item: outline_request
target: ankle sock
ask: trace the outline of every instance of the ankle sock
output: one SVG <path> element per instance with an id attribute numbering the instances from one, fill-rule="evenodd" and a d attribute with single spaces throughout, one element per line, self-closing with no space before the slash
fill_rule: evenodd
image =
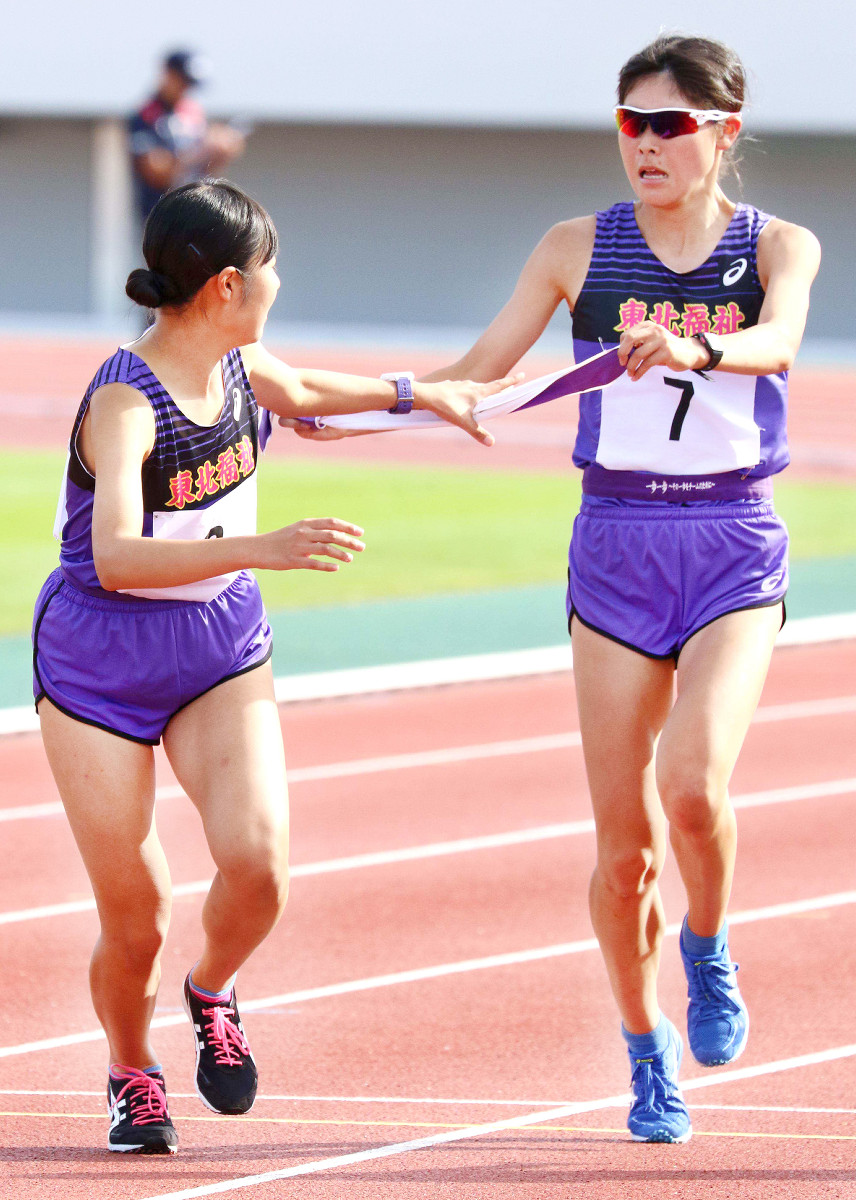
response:
<path id="1" fill-rule="evenodd" d="M 629 1033 L 622 1023 L 622 1034 L 631 1054 L 635 1056 L 642 1056 L 661 1053 L 667 1046 L 669 1041 L 668 1030 L 668 1023 L 665 1017 L 661 1014 L 658 1024 L 652 1031 L 640 1034 Z"/>
<path id="2" fill-rule="evenodd" d="M 194 982 L 192 970 L 189 976 L 189 984 L 195 995 L 202 999 L 221 1004 L 229 1003 L 234 986 L 234 978 L 231 980 L 226 989 L 220 992 L 211 992 L 202 988 Z"/>
<path id="3" fill-rule="evenodd" d="M 109 1072 L 112 1077 L 117 1079 L 127 1077 L 130 1070 L 132 1069 L 123 1064 L 118 1063 L 110 1064 Z M 138 1068 L 146 1074 L 163 1074 L 163 1069 L 160 1063 L 142 1068 Z"/>
<path id="4" fill-rule="evenodd" d="M 688 918 L 684 918 L 681 934 L 681 943 L 686 953 L 692 957 L 701 958 L 714 956 L 719 954 L 727 944 L 728 938 L 728 927 L 726 922 L 714 937 L 703 937 L 696 934 L 691 930 L 688 924 Z"/>

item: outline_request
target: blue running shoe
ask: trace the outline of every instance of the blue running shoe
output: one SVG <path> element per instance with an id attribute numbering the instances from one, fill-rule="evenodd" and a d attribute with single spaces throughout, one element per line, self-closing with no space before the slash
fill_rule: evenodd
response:
<path id="1" fill-rule="evenodd" d="M 690 1139 L 692 1131 L 689 1113 L 677 1082 L 683 1051 L 681 1038 L 674 1026 L 664 1017 L 668 1038 L 667 1046 L 661 1052 L 639 1055 L 628 1047 L 632 1071 L 631 1085 L 633 1097 L 627 1123 L 633 1141 L 657 1143 L 684 1143 Z"/>
<path id="2" fill-rule="evenodd" d="M 736 982 L 737 964 L 732 963 L 726 939 L 718 953 L 706 957 L 689 954 L 684 944 L 687 924 L 685 919 L 680 939 L 680 949 L 688 984 L 689 1003 L 687 1016 L 689 1045 L 694 1057 L 701 1065 L 711 1067 L 731 1063 L 743 1052 L 748 1038 L 749 1016 Z"/>

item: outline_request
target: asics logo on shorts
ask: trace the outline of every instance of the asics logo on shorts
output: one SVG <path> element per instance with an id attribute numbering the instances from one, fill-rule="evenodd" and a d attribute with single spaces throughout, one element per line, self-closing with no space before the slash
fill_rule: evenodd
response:
<path id="1" fill-rule="evenodd" d="M 784 573 L 783 571 L 778 571 L 763 580 L 760 586 L 761 592 L 772 592 L 782 581 Z"/>
<path id="2" fill-rule="evenodd" d="M 747 258 L 739 258 L 732 263 L 724 273 L 722 279 L 723 286 L 729 287 L 739 281 L 747 270 L 748 262 Z"/>

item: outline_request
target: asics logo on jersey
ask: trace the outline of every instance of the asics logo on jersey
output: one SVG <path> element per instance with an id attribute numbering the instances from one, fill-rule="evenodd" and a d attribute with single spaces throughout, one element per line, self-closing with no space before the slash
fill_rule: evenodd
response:
<path id="1" fill-rule="evenodd" d="M 234 387 L 232 391 L 233 419 L 237 422 L 240 418 L 241 404 L 242 396 L 241 391 L 238 387 Z"/>
<path id="2" fill-rule="evenodd" d="M 762 581 L 759 589 L 763 592 L 770 592 L 776 588 L 781 583 L 783 576 L 783 571 L 778 571 L 773 574 Z"/>
<path id="3" fill-rule="evenodd" d="M 736 283 L 742 277 L 746 271 L 748 266 L 748 262 L 746 258 L 739 258 L 732 263 L 724 273 L 722 279 L 723 286 L 729 287 Z"/>

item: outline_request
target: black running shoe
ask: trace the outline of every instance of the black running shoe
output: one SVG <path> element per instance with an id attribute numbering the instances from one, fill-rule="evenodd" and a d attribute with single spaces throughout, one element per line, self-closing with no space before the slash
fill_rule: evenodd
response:
<path id="1" fill-rule="evenodd" d="M 227 1003 L 220 1003 L 199 995 L 192 987 L 189 974 L 184 985 L 184 1007 L 194 1027 L 197 1065 L 195 1082 L 197 1094 L 208 1108 L 220 1114 L 243 1114 L 253 1106 L 257 1088 L 257 1070 L 241 1023 L 234 988 Z"/>
<path id="2" fill-rule="evenodd" d="M 108 1080 L 108 1110 L 111 1120 L 108 1138 L 109 1151 L 146 1154 L 162 1154 L 175 1153 L 178 1148 L 178 1136 L 168 1114 L 164 1079 L 160 1070 L 149 1072 L 122 1066 L 111 1069 Z"/>

